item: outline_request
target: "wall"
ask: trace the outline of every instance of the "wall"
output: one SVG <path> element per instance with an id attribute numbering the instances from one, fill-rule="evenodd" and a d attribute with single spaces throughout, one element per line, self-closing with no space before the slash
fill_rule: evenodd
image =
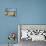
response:
<path id="1" fill-rule="evenodd" d="M 0 44 L 4 44 L 9 42 L 8 41 L 7 37 L 10 31 L 11 32 L 16 32 L 17 33 L 18 32 L 17 28 L 17 24 L 46 24 L 46 0 L 0 0 Z M 4 16 L 3 13 L 5 8 L 17 8 L 17 16 L 16 17 L 12 17 Z M 17 40 L 16 41 L 17 43 Z"/>

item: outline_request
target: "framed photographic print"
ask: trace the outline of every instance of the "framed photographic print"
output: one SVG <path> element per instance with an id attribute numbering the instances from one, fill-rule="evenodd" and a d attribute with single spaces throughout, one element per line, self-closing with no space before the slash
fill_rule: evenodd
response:
<path id="1" fill-rule="evenodd" d="M 4 13 L 4 15 L 9 16 L 16 16 L 16 9 L 12 8 L 5 8 Z"/>
<path id="2" fill-rule="evenodd" d="M 46 41 L 46 25 L 37 25 L 25 24 L 22 24 L 18 25 L 18 33 L 19 35 L 18 36 L 20 40 L 19 41 L 23 40 L 27 40 L 36 41 Z"/>

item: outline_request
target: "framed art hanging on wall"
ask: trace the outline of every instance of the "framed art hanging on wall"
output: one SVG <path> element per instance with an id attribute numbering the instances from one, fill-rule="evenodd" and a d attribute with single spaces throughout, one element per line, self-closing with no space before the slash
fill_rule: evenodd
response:
<path id="1" fill-rule="evenodd" d="M 5 8 L 4 13 L 5 16 L 16 16 L 16 9 L 12 8 Z"/>

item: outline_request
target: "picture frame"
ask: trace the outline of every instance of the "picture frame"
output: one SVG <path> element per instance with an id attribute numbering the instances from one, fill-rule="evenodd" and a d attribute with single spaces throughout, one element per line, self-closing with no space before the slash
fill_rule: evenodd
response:
<path id="1" fill-rule="evenodd" d="M 5 16 L 16 16 L 16 8 L 5 8 L 4 13 Z"/>
<path id="2" fill-rule="evenodd" d="M 32 40 L 30 41 L 46 41 L 46 24 L 19 24 L 18 27 L 18 40 L 19 42 L 24 39 L 25 39 L 22 35 L 21 31 L 24 30 L 24 31 L 28 30 L 29 32 L 27 33 L 32 33 L 29 31 L 32 31 L 34 33 L 30 35 L 33 36 L 32 39 L 30 38 L 29 38 L 26 40 L 30 39 Z M 21 35 L 23 38 L 21 40 Z M 37 37 L 35 37 L 36 35 Z M 36 31 L 36 32 L 35 33 L 35 31 Z M 39 36 L 40 37 L 38 37 L 38 36 Z M 34 38 L 35 39 L 33 39 L 33 38 Z M 37 39 L 38 40 L 36 40 L 36 39 Z"/>

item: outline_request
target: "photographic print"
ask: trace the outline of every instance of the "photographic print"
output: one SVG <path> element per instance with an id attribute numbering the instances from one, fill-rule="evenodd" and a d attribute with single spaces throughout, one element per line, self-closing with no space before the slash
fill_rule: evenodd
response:
<path id="1" fill-rule="evenodd" d="M 5 8 L 4 13 L 4 15 L 9 16 L 16 16 L 16 9 L 12 8 Z"/>

